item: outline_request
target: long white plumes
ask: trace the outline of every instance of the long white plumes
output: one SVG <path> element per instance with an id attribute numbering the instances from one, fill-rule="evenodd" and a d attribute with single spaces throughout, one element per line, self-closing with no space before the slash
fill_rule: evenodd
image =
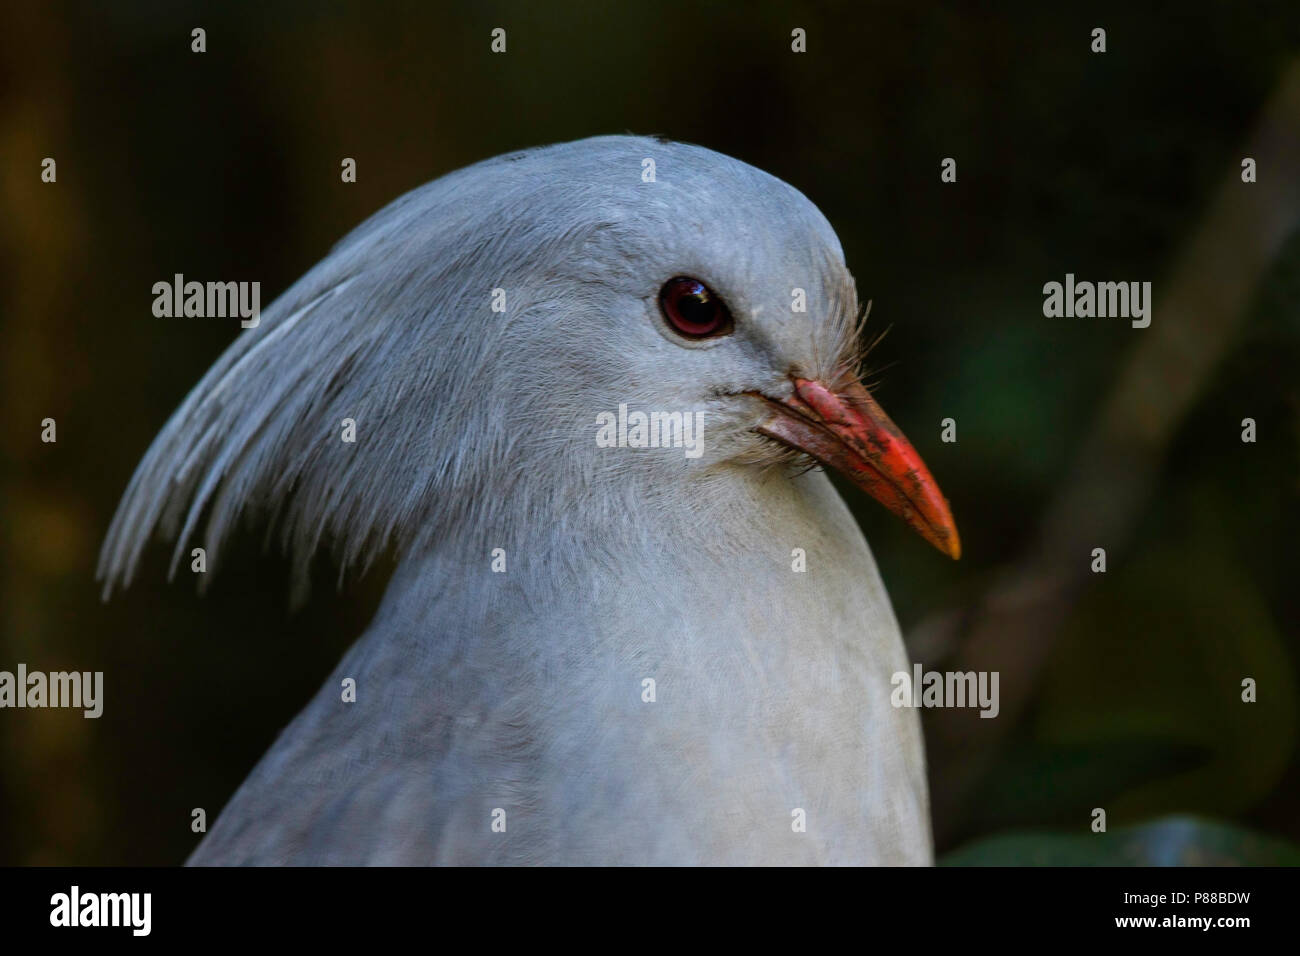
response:
<path id="1" fill-rule="evenodd" d="M 342 571 L 394 546 L 400 551 L 434 540 L 449 526 L 488 519 L 506 497 L 523 520 L 536 516 L 531 500 L 556 495 L 557 468 L 576 486 L 595 478 L 581 460 L 551 465 L 551 488 L 529 486 L 528 474 L 555 440 L 511 426 L 506 417 L 549 397 L 555 414 L 555 395 L 604 372 L 636 384 L 636 363 L 592 365 L 592 342 L 606 337 L 610 302 L 645 265 L 627 254 L 682 226 L 677 208 L 639 182 L 640 156 L 654 153 L 675 160 L 673 195 L 738 192 L 735 183 L 772 193 L 774 183 L 812 209 L 792 189 L 743 164 L 695 147 L 624 137 L 604 137 L 495 159 L 436 180 L 400 198 L 359 227 L 264 312 L 259 325 L 242 333 L 196 386 L 154 441 L 130 482 L 102 547 L 98 571 L 106 594 L 131 582 L 146 546 L 157 532 L 174 541 L 173 574 L 199 529 L 211 568 L 245 512 L 271 516 L 303 582 L 309 560 L 324 541 L 335 547 Z M 831 371 L 853 353 L 852 287 L 826 289 L 830 315 L 818 325 L 817 362 Z M 490 311 L 491 292 L 499 286 L 510 296 L 508 319 Z M 840 255 L 837 242 L 832 249 L 810 249 L 811 271 L 829 255 Z M 357 442 L 340 441 L 343 419 L 356 421 Z M 588 414 L 576 396 L 562 412 Z M 754 215 L 788 216 L 787 209 L 757 210 Z M 548 361 L 539 362 L 537 347 L 544 340 Z"/>
<path id="2" fill-rule="evenodd" d="M 550 236 L 505 238 L 529 222 L 504 220 L 495 236 L 484 237 L 474 206 L 488 198 L 457 187 L 454 175 L 408 194 L 361 226 L 266 311 L 258 327 L 243 332 L 186 399 L 156 439 L 132 479 L 104 543 L 98 568 L 107 596 L 115 583 L 129 584 L 154 529 L 176 539 L 173 572 L 204 512 L 210 508 L 203 543 L 212 559 L 246 507 L 277 507 L 285 545 L 303 567 L 324 536 L 335 540 L 344 567 L 392 542 L 409 543 L 412 529 L 423 526 L 434 485 L 457 486 L 468 479 L 458 442 L 436 440 L 436 431 L 463 435 L 472 397 L 450 394 L 473 384 L 486 347 L 498 345 L 500 325 L 488 321 L 488 292 L 480 263 L 494 259 L 492 245 L 544 254 Z M 466 336 L 466 323 L 439 322 L 440 316 L 482 314 L 475 336 Z M 363 439 L 352 445 L 339 440 L 343 419 L 355 419 Z M 454 370 L 444 360 L 449 354 L 458 357 Z M 468 431 L 482 439 L 482 427 Z"/>

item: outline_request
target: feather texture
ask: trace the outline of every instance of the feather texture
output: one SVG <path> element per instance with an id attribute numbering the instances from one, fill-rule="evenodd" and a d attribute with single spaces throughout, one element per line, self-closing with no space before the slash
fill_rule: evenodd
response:
<path id="1" fill-rule="evenodd" d="M 790 475 L 790 452 L 754 433 L 765 408 L 753 395 L 789 396 L 792 374 L 832 381 L 858 362 L 857 297 L 833 229 L 805 196 L 764 172 L 702 148 L 633 137 L 601 137 L 490 160 L 419 187 L 362 224 L 237 337 L 167 423 L 134 474 L 102 547 L 99 569 L 106 593 L 131 581 L 147 543 L 158 534 L 174 540 L 173 571 L 198 533 L 216 570 L 224 543 L 246 515 L 275 527 L 301 576 L 319 547 L 333 547 L 342 573 L 392 546 L 401 557 L 377 618 L 228 804 L 192 863 L 928 862 L 930 853 L 923 755 L 916 714 L 889 706 L 889 674 L 908 666 L 896 622 L 867 545 L 824 474 Z M 678 449 L 603 448 L 594 440 L 596 417 L 623 407 L 702 413 L 704 454 L 692 461 Z M 684 343 L 665 327 L 656 299 L 662 283 L 675 275 L 698 276 L 729 304 L 737 329 L 723 340 Z M 644 706 L 639 688 L 647 674 L 659 679 L 663 702 Z M 792 839 L 791 807 L 807 809 L 810 831 Z M 791 574 L 790 549 L 806 550 L 810 574 Z M 510 814 L 509 839 L 488 825 L 496 807 Z M 341 680 L 356 680 L 357 702 L 340 703 Z M 341 441 L 343 419 L 356 422 L 356 442 Z M 489 568 L 494 553 L 509 557 L 507 574 Z M 504 290 L 506 311 L 492 312 L 493 290 Z"/>

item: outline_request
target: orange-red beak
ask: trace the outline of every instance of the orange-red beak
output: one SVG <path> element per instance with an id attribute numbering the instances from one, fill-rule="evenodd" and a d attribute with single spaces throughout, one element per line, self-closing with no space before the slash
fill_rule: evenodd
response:
<path id="1" fill-rule="evenodd" d="M 762 395 L 774 414 L 756 430 L 839 471 L 898 516 L 942 552 L 957 560 L 961 554 L 960 540 L 949 506 L 920 456 L 860 382 L 851 378 L 848 384 L 832 390 L 819 381 L 794 378 L 794 394 L 785 402 Z"/>

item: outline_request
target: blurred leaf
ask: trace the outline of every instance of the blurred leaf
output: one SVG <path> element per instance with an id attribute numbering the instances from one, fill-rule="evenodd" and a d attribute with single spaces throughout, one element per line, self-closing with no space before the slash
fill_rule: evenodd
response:
<path id="1" fill-rule="evenodd" d="M 1285 841 L 1226 824 L 1192 817 L 1169 817 L 1151 823 L 1120 828 L 1108 833 L 1067 835 L 1048 832 L 1017 832 L 978 841 L 949 853 L 939 861 L 941 866 L 1213 866 L 1236 865 L 1267 866 L 1300 866 L 1300 848 Z"/>
<path id="2" fill-rule="evenodd" d="M 1236 520 L 1232 498 L 1209 482 L 1172 497 L 1156 524 L 1176 524 L 1180 530 L 1155 529 L 1154 543 L 1126 555 L 1114 555 L 1107 574 L 1097 575 L 1046 675 L 1036 726 L 1037 743 L 1069 748 L 1102 746 L 1116 755 L 1115 767 L 1098 766 L 1091 782 L 1082 781 L 1074 800 L 1077 812 L 1104 804 L 1110 812 L 1131 819 L 1184 810 L 1220 816 L 1251 810 L 1280 783 L 1295 744 L 1297 705 L 1293 663 L 1255 582 L 1243 572 L 1222 523 Z M 1130 779 L 1133 785 L 1117 794 L 1116 779 L 1127 775 L 1128 750 L 1120 743 L 1156 738 L 1205 754 L 1195 766 L 1171 767 L 1161 778 Z M 1258 703 L 1243 703 L 1241 680 L 1254 677 L 1260 688 Z"/>
<path id="3" fill-rule="evenodd" d="M 1208 748 L 1166 735 L 1140 735 L 1068 744 L 1048 744 L 1038 741 L 1022 741 L 1009 748 L 1000 760 L 999 771 L 990 775 L 973 798 L 968 825 L 979 831 L 989 832 L 1030 823 L 1058 826 L 1070 825 L 1085 809 L 1080 806 L 1079 795 L 1086 792 L 1091 806 L 1109 806 L 1120 794 L 1156 780 L 1203 766 L 1212 755 Z"/>

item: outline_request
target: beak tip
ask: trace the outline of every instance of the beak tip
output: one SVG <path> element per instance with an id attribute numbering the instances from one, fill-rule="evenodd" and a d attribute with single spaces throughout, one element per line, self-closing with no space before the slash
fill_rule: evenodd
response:
<path id="1" fill-rule="evenodd" d="M 950 518 L 942 525 L 942 530 L 937 533 L 933 532 L 926 533 L 925 535 L 937 549 L 955 561 L 960 559 L 962 555 L 962 545 L 955 525 Z"/>
<path id="2" fill-rule="evenodd" d="M 962 553 L 962 546 L 959 534 L 955 523 L 949 514 L 947 543 L 946 553 L 955 561 L 960 560 Z"/>

